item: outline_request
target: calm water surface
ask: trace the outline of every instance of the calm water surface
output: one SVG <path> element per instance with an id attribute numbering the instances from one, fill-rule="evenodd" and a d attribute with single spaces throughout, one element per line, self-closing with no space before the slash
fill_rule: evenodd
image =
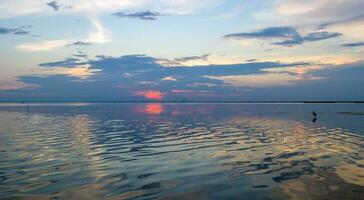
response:
<path id="1" fill-rule="evenodd" d="M 251 200 L 258 199 L 364 199 L 364 104 L 83 104 L 79 104 L 31 104 L 28 113 L 26 105 L 10 104 L 0 104 L 0 199 L 247 199 Z M 311 113 L 314 109 L 319 115 L 315 121 Z"/>

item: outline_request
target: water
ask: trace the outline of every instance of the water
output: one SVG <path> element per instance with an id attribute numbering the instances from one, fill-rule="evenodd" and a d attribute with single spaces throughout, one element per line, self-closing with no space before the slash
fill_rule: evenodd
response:
<path id="1" fill-rule="evenodd" d="M 362 199 L 364 192 L 364 104 L 101 104 L 31 104 L 28 113 L 26 104 L 0 104 L 0 199 L 250 199 Z M 311 113 L 314 109 L 319 116 L 315 121 Z"/>

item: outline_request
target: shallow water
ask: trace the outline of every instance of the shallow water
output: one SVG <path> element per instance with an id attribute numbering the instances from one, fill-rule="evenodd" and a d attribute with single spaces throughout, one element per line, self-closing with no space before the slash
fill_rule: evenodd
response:
<path id="1" fill-rule="evenodd" d="M 364 192 L 364 104 L 93 104 L 80 103 L 76 104 L 31 104 L 28 111 L 27 105 L 17 104 L 0 104 L 0 199 L 250 199 L 362 199 Z M 319 116 L 315 121 L 311 113 L 314 109 Z"/>

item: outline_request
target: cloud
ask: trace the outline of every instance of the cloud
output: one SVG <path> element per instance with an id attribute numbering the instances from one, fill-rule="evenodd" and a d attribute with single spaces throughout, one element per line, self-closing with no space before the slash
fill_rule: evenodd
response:
<path id="1" fill-rule="evenodd" d="M 182 63 L 185 62 L 195 60 L 207 60 L 210 55 L 211 54 L 203 54 L 205 55 L 197 56 L 192 56 L 182 57 L 174 59 L 174 61 Z"/>
<path id="2" fill-rule="evenodd" d="M 98 15 L 109 13 L 120 12 L 134 10 L 144 10 L 148 9 L 157 10 L 162 13 L 171 14 L 185 14 L 192 13 L 200 9 L 205 9 L 209 7 L 217 7 L 223 0 L 180 0 L 176 1 L 156 0 L 62 0 L 62 3 L 58 3 L 61 1 L 50 1 L 18 0 L 4 0 L 0 2 L 0 18 L 8 18 L 33 14 L 46 15 L 59 13 L 57 12 L 50 12 L 50 7 L 54 10 L 62 8 L 68 8 L 72 7 L 72 9 L 66 9 L 68 10 L 62 14 L 73 13 L 91 14 Z"/>
<path id="3" fill-rule="evenodd" d="M 362 10 L 364 3 L 362 0 L 304 0 L 306 1 L 298 0 L 279 0 L 276 5 L 276 12 L 290 20 L 312 22 L 333 21 L 347 19 L 352 19 L 359 16 L 363 16 Z"/>
<path id="4" fill-rule="evenodd" d="M 350 41 L 351 40 L 363 40 L 364 38 L 363 34 L 359 34 L 364 31 L 364 15 L 363 13 L 364 1 L 360 0 L 278 0 L 273 2 L 271 7 L 267 7 L 257 13 L 263 13 L 265 15 L 255 19 L 265 21 L 264 24 L 274 24 L 277 26 L 283 26 L 296 27 L 303 31 L 311 30 L 341 33 L 343 35 L 343 39 Z M 290 41 L 286 42 L 278 41 L 289 45 Z M 298 43 L 296 42 L 291 42 L 292 43 Z"/>
<path id="5" fill-rule="evenodd" d="M 81 51 L 78 51 L 77 54 L 73 54 L 72 56 L 78 58 L 87 58 L 88 56 L 88 55 Z"/>
<path id="6" fill-rule="evenodd" d="M 218 81 L 203 77 L 206 75 L 228 75 L 243 74 L 255 72 L 259 72 L 259 70 L 269 66 L 274 67 L 279 67 L 286 66 L 286 64 L 270 62 L 257 63 L 259 62 L 230 65 L 214 65 L 187 67 L 186 66 L 172 67 L 166 67 L 158 63 L 159 59 L 143 55 L 125 55 L 127 56 L 116 57 L 100 56 L 95 60 L 86 60 L 75 57 L 66 58 L 65 60 L 43 63 L 38 65 L 44 68 L 67 68 L 69 69 L 78 68 L 82 66 L 89 66 L 89 69 L 95 73 L 87 79 L 96 83 L 100 81 L 103 82 L 107 81 L 116 85 L 122 85 L 127 88 L 136 90 L 147 87 L 149 90 L 166 89 L 164 90 L 178 89 L 185 90 L 189 88 L 195 89 L 218 86 Z M 302 65 L 305 63 L 300 63 L 297 65 Z"/>
<path id="7" fill-rule="evenodd" d="M 112 14 L 115 16 L 123 18 L 132 18 L 144 20 L 158 20 L 161 15 L 161 14 L 157 12 L 147 11 L 141 11 L 143 12 L 128 13 L 128 14 L 123 12 L 119 12 Z"/>
<path id="8" fill-rule="evenodd" d="M 320 29 L 324 29 L 333 26 L 341 25 L 350 23 L 355 22 L 360 22 L 364 20 L 364 13 L 363 15 L 355 16 L 348 18 L 332 20 L 319 24 L 317 28 Z"/>
<path id="9" fill-rule="evenodd" d="M 24 83 L 24 82 L 17 81 L 5 82 L 0 81 L 0 91 L 6 91 L 13 90 L 26 89 L 33 88 L 37 87 L 37 85 Z"/>
<path id="10" fill-rule="evenodd" d="M 299 33 L 297 32 L 295 28 L 289 27 L 271 27 L 252 32 L 248 32 L 229 34 L 224 36 L 224 38 L 240 39 L 251 38 L 259 38 L 263 39 L 278 38 L 291 38 L 289 39 L 295 38 L 299 38 L 301 37 Z"/>
<path id="11" fill-rule="evenodd" d="M 71 39 L 51 40 L 47 41 L 35 42 L 24 43 L 17 46 L 17 49 L 23 51 L 29 51 L 33 52 L 40 51 L 48 51 L 53 50 L 59 48 L 73 46 L 88 46 L 92 44 L 93 43 L 103 43 L 109 41 L 109 37 L 102 35 L 102 33 L 98 36 L 96 32 L 96 35 L 94 35 L 84 41 L 74 41 Z"/>
<path id="12" fill-rule="evenodd" d="M 163 81 L 177 81 L 177 79 L 175 77 L 171 76 L 167 76 L 161 79 Z"/>
<path id="13" fill-rule="evenodd" d="M 53 40 L 37 42 L 30 42 L 21 44 L 17 46 L 18 51 L 19 50 L 36 52 L 34 51 L 47 51 L 59 48 L 70 46 L 87 46 L 93 44 L 101 44 L 106 43 L 111 41 L 111 35 L 107 29 L 102 26 L 104 25 L 102 25 L 97 17 L 93 16 L 94 17 L 90 17 L 90 21 L 93 26 L 93 28 L 90 32 L 87 38 L 81 39 L 83 40 L 67 39 Z"/>
<path id="14" fill-rule="evenodd" d="M 208 78 L 219 80 L 221 80 L 230 85 L 236 87 L 251 87 L 255 88 L 266 87 L 285 86 L 292 85 L 297 81 L 301 81 L 300 77 L 287 74 L 269 73 L 267 74 L 261 74 L 245 75 L 223 76 L 208 76 Z"/>
<path id="15" fill-rule="evenodd" d="M 88 65 L 79 65 L 79 66 L 71 68 L 69 67 L 60 67 L 54 68 L 54 70 L 50 73 L 54 74 L 55 73 L 57 74 L 61 74 L 72 77 L 76 77 L 83 80 L 78 80 L 80 81 L 85 80 L 90 77 L 94 75 L 98 72 L 98 70 L 90 69 L 90 66 Z"/>
<path id="16" fill-rule="evenodd" d="M 52 8 L 56 11 L 57 11 L 61 8 L 62 4 L 54 0 L 49 2 L 45 3 L 48 4 L 46 5 Z"/>
<path id="17" fill-rule="evenodd" d="M 356 42 L 354 43 L 350 43 L 342 44 L 343 47 L 359 47 L 364 46 L 364 42 Z"/>
<path id="18" fill-rule="evenodd" d="M 96 43 L 101 44 L 106 43 L 111 41 L 111 35 L 109 31 L 103 26 L 97 17 L 92 17 L 91 16 L 90 21 L 93 26 L 93 29 L 89 34 L 88 38 L 84 39 L 83 42 L 86 43 Z"/>
<path id="19" fill-rule="evenodd" d="M 76 42 L 71 42 L 73 43 L 66 45 L 69 46 L 87 46 L 93 44 L 89 42 L 79 41 L 74 41 Z"/>
<path id="20" fill-rule="evenodd" d="M 76 67 L 80 65 L 82 65 L 85 63 L 80 63 L 78 58 L 68 58 L 62 61 L 52 62 L 43 63 L 39 64 L 39 66 L 44 67 L 51 67 L 49 68 L 56 67 L 64 67 L 71 68 Z"/>
<path id="21" fill-rule="evenodd" d="M 37 42 L 27 43 L 21 44 L 17 46 L 17 49 L 23 51 L 29 51 L 33 52 L 38 51 L 49 51 L 54 49 L 63 47 L 72 42 L 73 41 L 67 40 L 51 40 L 47 41 Z"/>
<path id="22" fill-rule="evenodd" d="M 187 62 L 196 61 L 207 61 L 210 55 L 211 54 L 203 54 L 205 55 L 195 56 L 188 56 L 182 57 L 171 59 L 159 59 L 159 63 L 166 66 L 176 66 L 186 64 Z"/>
<path id="23" fill-rule="evenodd" d="M 0 27 L 0 34 L 7 34 L 20 35 L 24 35 L 29 34 L 29 31 L 19 28 L 8 28 Z"/>
<path id="24" fill-rule="evenodd" d="M 332 33 L 325 31 L 321 31 L 323 32 L 316 32 L 310 33 L 302 38 L 304 39 L 302 40 L 307 41 L 315 41 L 328 39 L 342 36 L 342 34 L 340 33 Z"/>
<path id="25" fill-rule="evenodd" d="M 265 72 L 276 73 L 281 73 L 293 75 L 302 75 L 309 74 L 313 72 L 321 70 L 329 66 L 311 65 L 307 66 L 302 66 L 284 67 L 270 68 L 262 69 L 261 71 Z"/>
<path id="26" fill-rule="evenodd" d="M 314 32 L 309 33 L 305 35 L 301 35 L 295 28 L 291 27 L 269 27 L 264 29 L 252 32 L 246 32 L 230 34 L 223 36 L 223 38 L 230 39 L 242 40 L 247 39 L 253 39 L 276 40 L 282 40 L 277 42 L 273 42 L 270 44 L 285 46 L 291 46 L 298 45 L 302 44 L 306 42 L 310 42 L 329 39 L 342 36 L 342 33 L 331 33 L 326 31 Z"/>
<path id="27" fill-rule="evenodd" d="M 270 22 L 275 23 L 283 23 L 290 26 L 301 27 L 307 28 L 308 27 L 314 28 L 317 30 L 323 30 L 331 32 L 339 32 L 344 35 L 345 39 L 354 40 L 364 40 L 363 34 L 359 34 L 364 30 L 364 15 L 363 13 L 364 1 L 360 0 L 284 0 L 280 0 L 275 2 L 275 7 L 268 12 L 277 19 Z"/>
<path id="28" fill-rule="evenodd" d="M 320 32 L 316 32 L 310 33 L 307 35 L 303 37 L 300 36 L 300 37 L 282 41 L 280 42 L 275 42 L 271 44 L 273 44 L 285 46 L 291 46 L 298 45 L 302 44 L 307 41 L 307 42 L 311 42 L 315 41 L 324 40 L 332 38 L 334 38 L 342 36 L 342 34 L 340 33 L 331 33 L 324 31 Z"/>
<path id="29" fill-rule="evenodd" d="M 146 99 L 180 100 L 185 98 L 203 100 L 228 100 L 240 100 L 252 98 L 256 100 L 260 98 L 265 100 L 273 98 L 281 99 L 301 99 L 305 97 L 336 97 L 349 98 L 362 93 L 358 90 L 364 83 L 362 77 L 364 72 L 362 63 L 353 64 L 353 66 L 345 65 L 323 65 L 304 62 L 296 63 L 264 62 L 257 62 L 222 65 L 206 65 L 166 67 L 157 62 L 161 59 L 140 54 L 138 55 L 126 55 L 118 57 L 100 56 L 94 59 L 71 57 L 58 61 L 38 64 L 44 69 L 49 69 L 52 75 L 36 75 L 20 76 L 18 81 L 26 84 L 37 85 L 32 94 L 23 89 L 18 89 L 12 93 L 25 96 L 24 98 L 33 94 L 43 94 L 32 100 L 141 100 Z M 12 97 L 7 93 L 7 98 Z M 329 90 L 326 88 L 336 88 Z M 345 83 L 350 83 L 350 86 Z"/>
<path id="30" fill-rule="evenodd" d="M 169 92 L 180 94 L 185 94 L 200 95 L 206 95 L 215 93 L 214 91 L 202 90 L 172 90 Z"/>

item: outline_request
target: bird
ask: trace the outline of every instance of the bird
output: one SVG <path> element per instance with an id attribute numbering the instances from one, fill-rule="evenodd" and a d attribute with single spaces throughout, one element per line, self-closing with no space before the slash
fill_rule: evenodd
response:
<path id="1" fill-rule="evenodd" d="M 312 112 L 313 116 L 317 117 L 317 115 L 315 111 Z"/>

